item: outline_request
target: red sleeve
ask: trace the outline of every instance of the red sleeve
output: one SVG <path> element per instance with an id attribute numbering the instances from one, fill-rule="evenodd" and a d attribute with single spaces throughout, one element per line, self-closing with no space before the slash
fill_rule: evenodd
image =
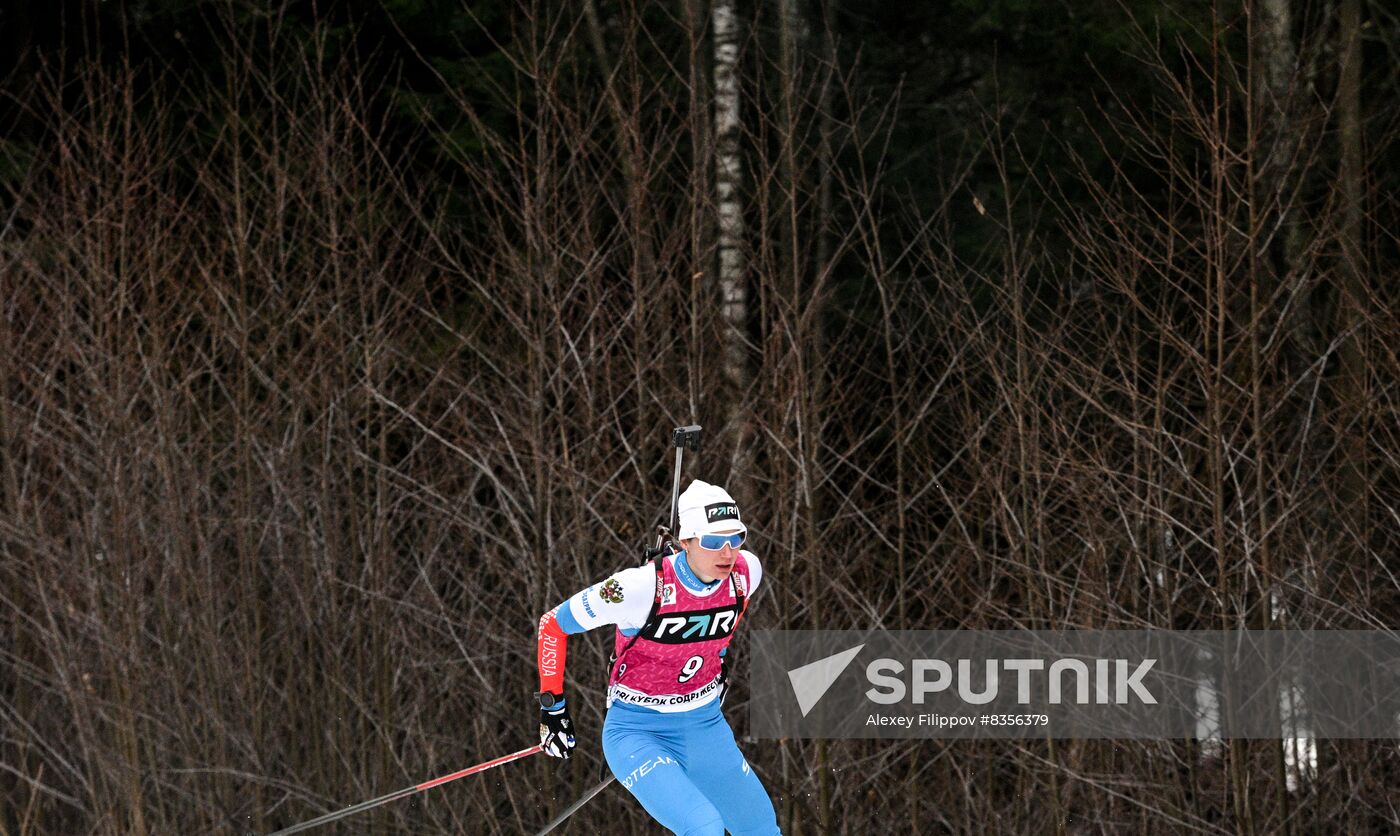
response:
<path id="1" fill-rule="evenodd" d="M 556 608 L 541 616 L 537 640 L 537 656 L 540 690 L 562 695 L 563 689 L 567 635 L 556 621 Z"/>

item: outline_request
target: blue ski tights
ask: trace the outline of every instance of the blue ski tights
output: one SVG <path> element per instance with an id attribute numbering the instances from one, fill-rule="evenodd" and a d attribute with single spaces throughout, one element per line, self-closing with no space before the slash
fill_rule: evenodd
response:
<path id="1" fill-rule="evenodd" d="M 603 732 L 603 749 L 609 767 L 620 783 L 637 798 L 652 817 L 679 836 L 723 836 L 726 829 L 735 836 L 775 836 L 780 833 L 771 800 L 735 743 L 733 732 L 721 712 L 719 699 L 687 712 L 663 713 L 614 702 L 607 712 Z"/>

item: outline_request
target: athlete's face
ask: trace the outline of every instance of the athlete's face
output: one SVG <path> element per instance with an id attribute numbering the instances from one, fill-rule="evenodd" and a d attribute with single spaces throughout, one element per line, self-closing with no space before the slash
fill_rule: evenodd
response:
<path id="1" fill-rule="evenodd" d="M 702 546 L 699 538 L 690 538 L 684 541 L 687 553 L 687 561 L 692 569 L 706 583 L 725 578 L 730 575 L 738 558 L 739 550 L 727 543 L 718 550 L 707 549 Z M 724 535 L 738 533 L 738 528 L 714 533 Z"/>

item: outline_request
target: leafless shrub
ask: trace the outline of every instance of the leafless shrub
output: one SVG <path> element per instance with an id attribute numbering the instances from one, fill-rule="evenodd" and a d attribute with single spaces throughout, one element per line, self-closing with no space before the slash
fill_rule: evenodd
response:
<path id="1" fill-rule="evenodd" d="M 753 105 L 748 140 L 751 379 L 739 392 L 722 369 L 726 324 L 714 294 L 715 234 L 701 15 L 687 5 L 688 55 L 659 60 L 641 18 L 625 11 L 606 45 L 562 11 L 520 10 L 512 51 L 522 105 L 517 135 L 496 133 L 461 99 L 482 148 L 447 147 L 465 209 L 423 184 L 381 116 L 392 89 L 351 60 L 282 41 L 270 23 L 261 48 L 229 47 L 226 86 L 208 92 L 194 118 L 176 119 L 174 75 L 138 84 L 136 70 L 56 66 L 26 101 L 48 130 L 44 154 L 11 191 L 0 243 L 3 606 L 4 828 L 20 833 L 265 831 L 530 743 L 535 618 L 585 582 L 631 563 L 670 486 L 661 447 L 669 426 L 699 421 L 712 433 L 695 474 L 736 484 L 772 582 L 749 620 L 752 628 L 1074 628 L 1393 627 L 1395 534 L 1396 298 L 1380 281 L 1383 246 L 1363 248 L 1358 280 L 1342 281 L 1345 193 L 1324 176 L 1331 101 L 1297 99 L 1315 140 L 1274 155 L 1245 71 L 1221 62 L 1161 79 L 1174 121 L 1158 121 L 1131 102 L 1102 122 L 1136 152 L 1107 183 L 1080 175 L 1092 203 L 1063 200 L 1054 179 L 1013 183 L 1014 140 L 989 116 L 984 160 L 1001 182 L 966 183 L 973 159 L 949 168 L 949 200 L 1003 196 L 985 210 L 993 246 L 977 256 L 957 251 L 946 213 L 924 218 L 880 201 L 880 136 L 862 133 L 885 103 L 864 101 L 821 37 L 792 33 L 780 57 L 746 42 Z M 1315 769 L 1299 768 L 1279 746 L 1089 741 L 1002 743 L 788 741 L 745 746 L 790 832 L 1260 832 L 1393 827 L 1394 748 L 1366 742 L 1324 748 Z M 570 676 L 587 742 L 570 764 L 527 760 L 346 824 L 347 832 L 516 832 L 538 826 L 594 782 L 600 762 L 598 688 L 610 638 L 572 641 Z M 645 814 L 616 790 L 577 815 L 574 832 L 649 832 Z M 1365 218 L 1366 241 L 1394 234 L 1393 205 L 1376 201 Z M 576 69 L 584 52 L 615 71 L 602 86 Z M 1133 177 L 1154 168 L 1168 185 L 1147 196 Z M 745 691 L 728 701 L 741 735 Z"/>

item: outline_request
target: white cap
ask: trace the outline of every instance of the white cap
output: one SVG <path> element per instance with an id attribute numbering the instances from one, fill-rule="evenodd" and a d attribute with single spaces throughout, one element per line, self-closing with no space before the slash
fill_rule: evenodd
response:
<path id="1" fill-rule="evenodd" d="M 737 503 L 724 488 L 696 479 L 680 495 L 678 501 L 678 539 L 684 540 L 704 534 L 747 530 L 741 520 Z"/>

